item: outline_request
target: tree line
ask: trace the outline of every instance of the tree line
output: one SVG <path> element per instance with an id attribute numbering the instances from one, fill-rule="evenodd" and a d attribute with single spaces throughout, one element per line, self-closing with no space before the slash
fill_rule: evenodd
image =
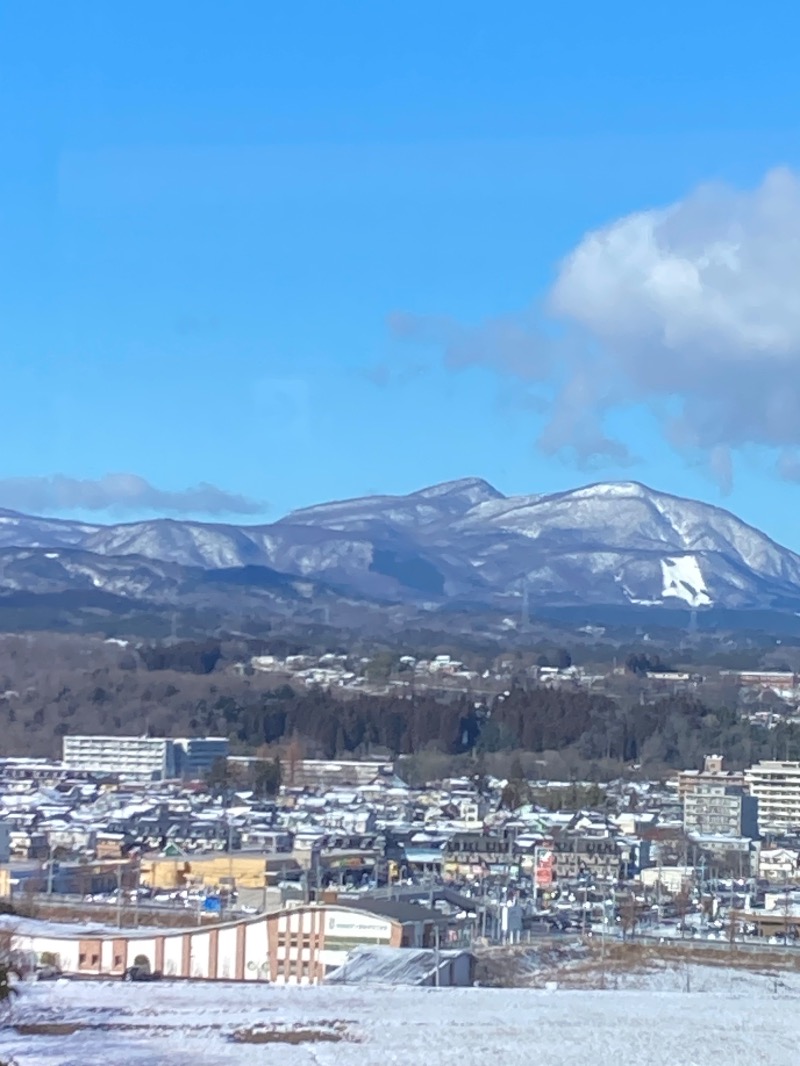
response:
<path id="1" fill-rule="evenodd" d="M 736 710 L 709 707 L 700 700 L 682 695 L 662 697 L 646 703 L 619 700 L 579 691 L 518 686 L 486 707 L 478 708 L 465 696 L 444 703 L 428 695 L 411 699 L 377 695 L 345 699 L 323 690 L 297 694 L 287 686 L 245 705 L 227 696 L 201 707 L 191 724 L 200 731 L 225 734 L 245 749 L 284 743 L 291 738 L 300 738 L 307 754 L 328 758 L 351 757 L 379 749 L 398 757 L 433 749 L 451 755 L 522 751 L 536 753 L 573 749 L 583 760 L 606 760 L 683 768 L 701 765 L 703 756 L 714 749 L 725 752 L 730 765 L 746 765 L 760 758 L 800 758 L 800 730 L 788 723 L 769 730 L 744 720 Z"/>
<path id="2" fill-rule="evenodd" d="M 242 658 L 242 651 L 213 641 L 138 647 L 82 637 L 49 634 L 36 637 L 6 635 L 0 638 L 0 725 L 3 735 L 2 754 L 58 757 L 63 735 L 83 733 L 227 736 L 236 752 L 247 754 L 265 746 L 284 747 L 294 739 L 301 741 L 304 755 L 331 758 L 375 754 L 426 758 L 433 753 L 456 757 L 465 754 L 568 753 L 585 762 L 677 767 L 700 766 L 706 752 L 721 750 L 731 766 L 747 765 L 760 758 L 800 759 L 800 730 L 782 721 L 772 730 L 751 723 L 731 704 L 737 697 L 720 686 L 715 695 L 651 694 L 631 685 L 612 695 L 565 688 L 544 688 L 522 680 L 507 693 L 477 707 L 473 695 L 435 696 L 428 693 L 373 695 L 276 686 L 267 675 L 246 676 L 225 666 Z"/>

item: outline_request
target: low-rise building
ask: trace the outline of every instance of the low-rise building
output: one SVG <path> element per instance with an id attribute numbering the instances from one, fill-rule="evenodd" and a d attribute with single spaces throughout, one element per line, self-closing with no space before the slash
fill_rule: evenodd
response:
<path id="1" fill-rule="evenodd" d="M 557 880 L 574 879 L 584 874 L 603 880 L 615 879 L 619 876 L 625 861 L 624 851 L 619 840 L 610 835 L 603 837 L 579 834 L 560 834 L 555 837 L 552 848 L 555 864 Z"/>
<path id="2" fill-rule="evenodd" d="M 800 851 L 781 847 L 761 849 L 759 856 L 758 874 L 759 878 L 776 883 L 784 883 L 795 878 L 800 868 Z"/>
<path id="3" fill-rule="evenodd" d="M 360 909 L 327 904 L 302 906 L 232 922 L 181 930 L 150 931 L 110 930 L 97 926 L 80 929 L 22 919 L 10 928 L 13 951 L 55 961 L 63 973 L 85 976 L 119 976 L 134 965 L 169 976 L 208 980 L 262 981 L 277 984 L 322 984 L 327 974 L 344 966 L 352 949 L 366 945 L 423 948 L 413 928 L 418 924 L 414 915 L 408 921 Z"/>

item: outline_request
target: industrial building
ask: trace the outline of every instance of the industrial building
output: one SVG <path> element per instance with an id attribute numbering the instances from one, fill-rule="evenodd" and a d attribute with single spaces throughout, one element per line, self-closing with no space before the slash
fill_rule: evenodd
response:
<path id="1" fill-rule="evenodd" d="M 80 931 L 24 919 L 14 923 L 11 946 L 16 952 L 54 960 L 64 974 L 88 976 L 118 976 L 134 965 L 169 976 L 209 980 L 263 981 L 278 984 L 318 984 L 346 963 L 352 950 L 367 945 L 420 949 L 431 948 L 431 915 L 435 925 L 440 916 L 423 908 L 406 905 L 399 917 L 348 907 L 324 904 L 296 907 L 237 921 L 188 929 L 140 932 L 87 927 Z"/>

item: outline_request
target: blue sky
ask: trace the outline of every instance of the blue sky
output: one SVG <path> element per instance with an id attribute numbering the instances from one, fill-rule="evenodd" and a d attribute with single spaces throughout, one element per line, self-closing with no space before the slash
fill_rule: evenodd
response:
<path id="1" fill-rule="evenodd" d="M 28 1 L 0 4 L 0 332 L 4 393 L 0 504 L 127 519 L 155 511 L 268 520 L 302 504 L 374 491 L 404 492 L 449 478 L 482 475 L 506 493 L 551 491 L 595 480 L 628 478 L 726 506 L 800 550 L 797 464 L 800 348 L 785 280 L 795 263 L 783 246 L 797 225 L 794 174 L 800 167 L 800 68 L 795 55 L 800 16 L 792 4 L 601 4 L 346 3 L 64 3 Z M 687 263 L 707 271 L 710 252 L 733 240 L 744 262 L 729 293 L 726 277 L 707 275 L 688 322 L 677 313 L 689 303 L 661 282 Z M 653 228 L 656 250 L 631 282 L 628 249 Z M 667 232 L 652 211 L 680 204 Z M 694 196 L 708 182 L 722 183 L 733 192 Z M 595 230 L 606 233 L 594 258 L 584 253 Z M 669 367 L 676 380 L 659 380 L 657 367 Z M 635 212 L 642 224 L 613 228 Z M 777 184 L 764 176 L 787 167 Z"/>

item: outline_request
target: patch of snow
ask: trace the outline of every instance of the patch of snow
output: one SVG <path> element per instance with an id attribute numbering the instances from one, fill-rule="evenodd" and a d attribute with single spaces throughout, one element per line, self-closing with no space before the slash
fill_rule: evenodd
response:
<path id="1" fill-rule="evenodd" d="M 574 491 L 569 494 L 573 499 L 607 497 L 619 498 L 640 497 L 648 494 L 648 490 L 638 482 L 609 482 L 591 485 Z"/>
<path id="2" fill-rule="evenodd" d="M 562 1066 L 714 1066 L 787 1066 L 797 1061 L 796 1017 L 798 989 L 794 975 L 782 975 L 778 986 L 766 975 L 750 974 L 732 984 L 722 970 L 719 979 L 698 980 L 696 991 L 685 992 L 682 972 L 660 974 L 651 988 L 587 991 L 562 990 L 552 981 L 547 989 L 278 987 L 258 982 L 235 983 L 198 981 L 132 985 L 117 981 L 57 981 L 24 987 L 0 1033 L 0 1056 L 23 1066 L 105 1066 L 109 1063 L 173 1066 L 248 1066 L 261 1061 L 300 1066 L 392 1066 L 429 1062 L 434 1066 L 483 1066 L 489 1060 L 519 1066 L 543 1057 Z M 242 1028 L 324 1031 L 338 1018 L 347 1032 L 342 1042 L 275 1043 L 262 1047 L 234 1042 L 231 1035 Z M 65 1026 L 57 1035 L 20 1034 L 13 1026 Z"/>
<path id="3" fill-rule="evenodd" d="M 666 598 L 674 598 L 681 599 L 691 607 L 710 606 L 713 602 L 705 583 L 698 559 L 693 555 L 663 558 L 661 562 L 663 585 L 662 595 Z"/>

